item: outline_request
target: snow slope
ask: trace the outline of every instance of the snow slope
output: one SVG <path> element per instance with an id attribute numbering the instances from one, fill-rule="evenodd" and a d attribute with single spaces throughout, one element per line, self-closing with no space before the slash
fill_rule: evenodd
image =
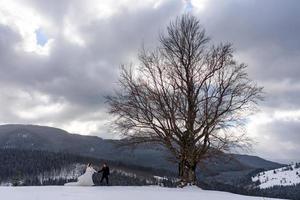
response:
<path id="1" fill-rule="evenodd" d="M 195 200 L 199 199 L 212 200 L 260 200 L 264 198 L 260 197 L 251 197 L 233 194 L 225 192 L 211 191 L 202 190 L 198 188 L 194 187 L 185 188 L 181 189 L 177 188 L 166 188 L 155 186 L 141 186 L 137 187 L 129 186 L 121 186 L 99 187 L 78 187 L 56 186 L 34 186 L 32 187 L 0 187 L 0 199 L 19 200 L 91 200 L 95 199 L 100 200 L 155 200 L 153 199 L 161 200 Z"/>
<path id="2" fill-rule="evenodd" d="M 259 183 L 258 187 L 262 189 L 263 189 L 275 186 L 286 186 L 295 185 L 300 183 L 300 169 L 299 164 L 293 164 L 295 165 L 291 165 L 273 170 L 265 171 L 260 173 L 253 177 L 252 176 L 252 181 L 254 182 L 259 181 Z"/>

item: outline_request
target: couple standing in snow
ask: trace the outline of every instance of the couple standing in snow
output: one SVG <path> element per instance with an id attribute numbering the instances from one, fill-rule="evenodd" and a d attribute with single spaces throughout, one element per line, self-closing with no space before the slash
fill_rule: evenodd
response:
<path id="1" fill-rule="evenodd" d="M 107 186 L 109 183 L 109 179 L 110 171 L 108 166 L 107 163 L 104 163 L 101 169 L 102 170 L 97 171 L 92 167 L 91 163 L 89 163 L 86 168 L 86 170 L 84 174 L 80 176 L 79 175 L 77 182 L 74 182 L 66 183 L 65 186 L 92 186 L 94 185 L 93 178 L 93 174 L 96 173 L 101 173 L 102 171 L 102 177 L 100 182 L 102 183 L 102 182 L 105 178 Z"/>

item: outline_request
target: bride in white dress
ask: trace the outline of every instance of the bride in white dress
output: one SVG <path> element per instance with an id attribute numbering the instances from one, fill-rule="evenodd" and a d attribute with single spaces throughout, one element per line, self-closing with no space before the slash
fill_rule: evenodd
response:
<path id="1" fill-rule="evenodd" d="M 77 182 L 70 182 L 65 184 L 65 186 L 93 186 L 94 184 L 93 180 L 92 178 L 94 173 L 96 173 L 96 172 L 95 168 L 94 170 L 90 163 L 87 166 L 85 173 L 83 175 L 79 176 Z"/>

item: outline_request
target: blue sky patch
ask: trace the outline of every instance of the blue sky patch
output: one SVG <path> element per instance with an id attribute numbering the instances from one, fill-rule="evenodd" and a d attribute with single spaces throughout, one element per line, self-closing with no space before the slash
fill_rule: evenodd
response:
<path id="1" fill-rule="evenodd" d="M 188 12 L 186 13 L 191 12 L 192 12 L 193 8 L 193 6 L 190 0 L 187 0 L 185 6 L 185 12 Z"/>
<path id="2" fill-rule="evenodd" d="M 43 46 L 47 43 L 48 39 L 48 38 L 44 32 L 40 27 L 39 29 L 38 29 L 35 31 L 37 43 L 38 45 Z"/>

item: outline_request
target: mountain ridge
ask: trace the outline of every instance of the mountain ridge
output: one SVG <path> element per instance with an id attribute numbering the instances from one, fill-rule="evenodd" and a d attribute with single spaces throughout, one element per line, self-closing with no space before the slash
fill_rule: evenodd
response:
<path id="1" fill-rule="evenodd" d="M 53 127 L 28 124 L 6 124 L 4 125 L 0 125 L 0 148 L 12 148 L 23 149 L 44 150 L 52 152 L 64 152 L 86 156 L 89 156 L 103 159 L 114 160 L 132 164 L 137 163 L 141 164 L 141 166 L 166 169 L 176 171 L 177 168 L 164 158 L 171 156 L 165 151 L 161 151 L 151 146 L 142 145 L 133 150 L 121 148 L 118 147 L 119 140 L 104 139 L 97 136 L 80 135 L 74 133 L 70 133 L 62 129 Z M 227 161 L 231 164 L 220 164 L 225 160 L 219 160 L 215 161 L 217 166 L 212 165 L 210 167 L 217 171 L 235 171 L 247 168 L 252 169 L 262 168 L 267 170 L 282 167 L 282 164 L 266 160 L 256 156 L 232 154 L 234 157 L 233 161 Z M 221 165 L 222 169 L 218 166 Z"/>

